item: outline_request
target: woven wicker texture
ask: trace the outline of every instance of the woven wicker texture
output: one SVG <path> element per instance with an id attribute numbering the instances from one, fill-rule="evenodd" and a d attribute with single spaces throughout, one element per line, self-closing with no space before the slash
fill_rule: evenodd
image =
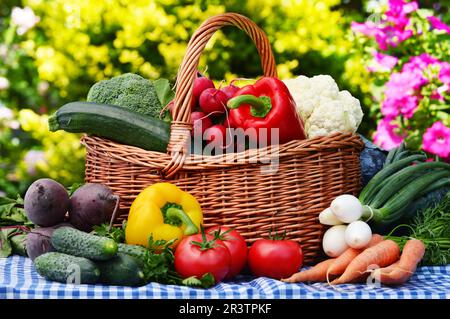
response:
<path id="1" fill-rule="evenodd" d="M 143 150 L 132 146 L 124 145 L 94 136 L 83 136 L 82 143 L 87 147 L 86 168 L 86 181 L 108 185 L 117 194 L 121 196 L 121 210 L 116 225 L 126 218 L 128 210 L 133 200 L 145 187 L 157 182 L 169 181 L 194 195 L 199 201 L 203 209 L 205 227 L 220 225 L 236 228 L 249 243 L 268 235 L 270 229 L 288 232 L 287 238 L 297 240 L 302 246 L 306 263 L 314 262 L 322 249 L 320 244 L 323 228 L 318 221 L 318 215 L 337 196 L 344 193 L 354 194 L 358 192 L 360 179 L 359 154 L 364 145 L 357 135 L 337 133 L 329 136 L 300 141 L 294 141 L 281 145 L 237 153 L 212 156 L 186 155 L 186 142 L 190 136 L 190 103 L 193 85 L 200 55 L 208 40 L 216 30 L 223 26 L 232 25 L 247 32 L 258 48 L 265 76 L 276 76 L 274 58 L 268 41 L 263 31 L 247 18 L 231 12 L 210 18 L 201 25 L 191 39 L 177 77 L 177 83 L 174 121 L 171 128 L 171 138 L 168 148 L 168 154 Z M 268 171 L 271 162 L 278 162 L 276 170 Z"/>

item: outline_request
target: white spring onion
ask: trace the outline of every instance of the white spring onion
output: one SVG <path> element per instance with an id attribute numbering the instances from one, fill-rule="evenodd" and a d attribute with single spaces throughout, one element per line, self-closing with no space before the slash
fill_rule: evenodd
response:
<path id="1" fill-rule="evenodd" d="M 341 225 L 342 223 L 334 214 L 331 210 L 330 208 L 326 208 L 326 209 L 322 211 L 319 215 L 319 222 L 324 225 L 328 225 L 332 226 L 337 225 Z"/>
<path id="2" fill-rule="evenodd" d="M 363 208 L 358 198 L 352 195 L 346 194 L 337 197 L 332 201 L 330 207 L 335 216 L 341 221 L 345 223 L 350 223 L 358 220 L 362 217 Z"/>
<path id="3" fill-rule="evenodd" d="M 345 234 L 345 240 L 348 246 L 357 249 L 361 249 L 366 247 L 369 243 L 372 237 L 372 233 L 371 229 L 368 224 L 362 221 L 354 221 L 348 225 Z"/>
<path id="4" fill-rule="evenodd" d="M 345 240 L 345 233 L 347 226 L 345 225 L 337 225 L 330 228 L 325 232 L 322 243 L 324 252 L 330 257 L 337 257 L 343 253 L 348 247 L 348 246 Z"/>

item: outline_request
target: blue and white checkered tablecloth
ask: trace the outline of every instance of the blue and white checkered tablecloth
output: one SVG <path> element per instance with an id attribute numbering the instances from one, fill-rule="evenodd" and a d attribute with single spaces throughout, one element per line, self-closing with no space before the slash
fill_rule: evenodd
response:
<path id="1" fill-rule="evenodd" d="M 360 284 L 343 285 L 336 289 L 323 283 L 305 284 L 286 284 L 279 281 L 266 278 L 238 277 L 237 281 L 221 283 L 209 289 L 196 289 L 180 286 L 151 283 L 145 286 L 136 288 L 99 285 L 70 285 L 47 281 L 37 274 L 30 259 L 18 256 L 7 258 L 0 258 L 0 299 L 10 298 L 19 299 L 61 299 L 65 298 L 74 299 L 129 299 L 142 298 L 187 299 L 270 299 L 278 298 L 285 299 L 450 299 L 450 265 L 439 267 L 420 267 L 409 282 L 399 287 L 372 287 Z"/>

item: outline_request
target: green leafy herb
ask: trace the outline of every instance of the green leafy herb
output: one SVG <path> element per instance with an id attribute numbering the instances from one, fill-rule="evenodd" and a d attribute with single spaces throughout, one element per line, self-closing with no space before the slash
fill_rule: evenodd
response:
<path id="1" fill-rule="evenodd" d="M 112 239 L 118 243 L 124 243 L 125 241 L 125 235 L 126 221 L 123 221 L 122 226 L 120 227 L 111 227 L 111 230 L 107 223 L 96 226 L 93 227 L 93 231 L 92 233 L 98 236 L 107 237 Z"/>
<path id="2" fill-rule="evenodd" d="M 146 282 L 157 282 L 167 284 L 180 284 L 181 279 L 174 269 L 174 255 L 172 250 L 170 247 L 173 243 L 173 241 L 157 240 L 155 241 L 151 235 L 149 238 L 147 250 L 146 261 L 144 265 L 144 271 Z"/>
<path id="3" fill-rule="evenodd" d="M 427 208 L 415 218 L 410 226 L 406 225 L 401 225 L 397 227 L 406 226 L 411 230 L 409 236 L 398 237 L 392 236 L 387 236 L 388 238 L 393 240 L 403 247 L 407 240 L 411 238 L 415 238 L 420 240 L 426 245 L 426 251 L 421 264 L 428 265 L 445 265 L 450 263 L 450 191 L 437 205 Z"/>
<path id="4" fill-rule="evenodd" d="M 204 274 L 200 279 L 194 276 L 189 277 L 183 280 L 182 279 L 182 284 L 186 286 L 193 287 L 209 288 L 215 285 L 215 281 L 214 277 L 211 273 L 207 272 L 209 273 Z"/>
<path id="5" fill-rule="evenodd" d="M 10 243 L 7 237 L 4 233 L 0 231 L 0 257 L 2 258 L 9 257 L 12 253 L 12 248 Z"/>
<path id="6" fill-rule="evenodd" d="M 21 225 L 32 226 L 33 224 L 28 218 L 23 207 L 23 199 L 19 196 L 15 200 L 10 198 L 4 197 L 0 197 L 0 226 Z"/>
<path id="7" fill-rule="evenodd" d="M 0 228 L 0 257 L 8 257 L 13 254 L 25 256 L 27 255 L 26 250 L 26 237 L 31 228 L 21 225 L 18 226 L 7 226 Z"/>

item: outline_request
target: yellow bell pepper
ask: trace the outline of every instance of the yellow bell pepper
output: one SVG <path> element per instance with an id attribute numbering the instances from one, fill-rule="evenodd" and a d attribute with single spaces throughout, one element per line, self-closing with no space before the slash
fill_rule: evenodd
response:
<path id="1" fill-rule="evenodd" d="M 201 224 L 203 220 L 202 210 L 198 201 L 190 193 L 183 191 L 175 185 L 170 183 L 156 183 L 146 188 L 139 194 L 131 205 L 127 222 L 125 233 L 125 239 L 128 244 L 147 246 L 150 234 L 156 240 L 164 240 L 169 241 L 175 239 L 172 247 L 175 247 L 183 237 L 198 233 Z"/>

